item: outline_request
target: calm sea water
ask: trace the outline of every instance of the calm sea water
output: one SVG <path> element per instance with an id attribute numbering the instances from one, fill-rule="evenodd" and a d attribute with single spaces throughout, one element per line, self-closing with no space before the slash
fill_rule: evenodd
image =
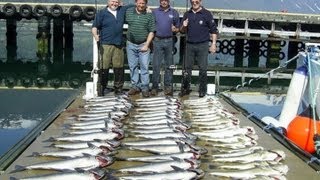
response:
<path id="1" fill-rule="evenodd" d="M 54 112 L 60 109 L 64 109 L 63 105 L 70 97 L 75 95 L 79 91 L 75 90 L 38 90 L 26 89 L 22 90 L 12 89 L 0 89 L 0 137 L 6 137 L 4 138 L 0 138 L 0 156 L 7 151 L 19 141 L 27 134 L 36 126 L 42 121 L 47 119 Z"/>

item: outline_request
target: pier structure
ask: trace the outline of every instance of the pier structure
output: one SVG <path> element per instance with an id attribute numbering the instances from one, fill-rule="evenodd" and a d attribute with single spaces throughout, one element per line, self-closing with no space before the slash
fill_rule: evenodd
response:
<path id="1" fill-rule="evenodd" d="M 263 74 L 273 68 L 277 67 L 282 63 L 296 56 L 298 52 L 303 50 L 305 42 L 320 42 L 320 32 L 317 32 L 320 24 L 320 15 L 312 14 L 298 14 L 283 12 L 269 12 L 215 9 L 209 9 L 214 15 L 220 34 L 217 43 L 217 52 L 214 58 L 218 64 L 228 58 L 234 58 L 232 67 L 224 67 L 217 65 L 208 67 L 209 73 L 218 87 L 222 86 L 220 77 L 238 78 L 242 83 L 249 78 L 255 77 L 257 73 Z M 58 62 L 62 64 L 72 64 L 73 39 L 74 35 L 73 22 L 87 21 L 89 26 L 95 16 L 96 12 L 105 7 L 105 4 L 76 4 L 32 3 L 25 2 L 21 3 L 6 3 L 0 2 L 0 20 L 6 21 L 7 51 L 7 61 L 14 62 L 17 52 L 17 33 L 16 28 L 17 21 L 37 21 L 38 25 L 37 39 L 38 43 L 37 55 L 40 60 L 45 60 L 52 58 L 52 62 Z M 185 47 L 184 35 L 177 34 L 176 42 L 180 48 L 176 48 L 174 53 L 179 60 L 179 65 L 184 57 L 184 45 Z M 269 85 L 272 83 L 271 79 L 291 79 L 290 75 L 273 75 L 262 75 Z M 286 66 L 288 74 L 291 74 L 293 69 L 297 67 L 296 61 L 293 61 Z M 186 10 L 186 7 L 176 7 L 181 17 Z M 173 74 L 179 77 L 181 66 L 177 65 L 177 71 Z M 0 84 L 4 84 L 7 80 L 0 75 Z M 46 81 L 40 78 L 40 82 Z M 265 62 L 262 66 L 260 62 Z"/>

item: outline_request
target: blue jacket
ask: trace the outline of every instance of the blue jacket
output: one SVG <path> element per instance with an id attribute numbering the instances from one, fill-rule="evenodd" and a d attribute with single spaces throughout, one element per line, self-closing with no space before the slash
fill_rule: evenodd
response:
<path id="1" fill-rule="evenodd" d="M 117 17 L 115 18 L 113 14 L 112 14 L 105 8 L 97 13 L 94 21 L 92 25 L 92 27 L 96 27 L 99 31 L 100 39 L 100 44 L 116 45 L 119 46 L 123 44 L 123 25 L 125 21 L 125 16 L 126 10 L 135 5 L 129 5 L 125 6 L 119 6 L 117 10 Z"/>

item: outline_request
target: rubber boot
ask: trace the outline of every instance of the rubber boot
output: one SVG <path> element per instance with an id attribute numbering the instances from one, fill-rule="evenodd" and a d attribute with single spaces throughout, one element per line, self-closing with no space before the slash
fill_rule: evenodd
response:
<path id="1" fill-rule="evenodd" d="M 191 75 L 185 71 L 184 70 L 181 84 L 181 92 L 179 94 L 180 97 L 182 97 L 186 95 L 189 95 L 190 91 L 190 87 Z"/>
<path id="2" fill-rule="evenodd" d="M 97 88 L 98 92 L 98 96 L 104 96 L 105 94 L 104 90 L 105 91 L 107 87 L 108 78 L 109 70 L 110 69 L 102 69 L 100 70 L 99 70 L 98 74 L 99 76 L 97 85 L 99 86 Z"/>
<path id="3" fill-rule="evenodd" d="M 207 89 L 207 75 L 206 71 L 200 71 L 199 76 L 199 97 L 204 97 L 206 95 Z"/>
<path id="4" fill-rule="evenodd" d="M 123 90 L 124 80 L 124 69 L 123 67 L 121 68 L 114 68 L 114 86 L 115 94 L 117 95 L 121 94 Z"/>

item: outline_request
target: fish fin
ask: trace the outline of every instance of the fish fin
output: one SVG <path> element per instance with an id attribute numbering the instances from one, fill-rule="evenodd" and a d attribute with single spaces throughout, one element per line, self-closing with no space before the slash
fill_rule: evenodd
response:
<path id="1" fill-rule="evenodd" d="M 180 161 L 182 160 L 176 157 L 172 156 L 170 157 L 175 161 Z"/>
<path id="2" fill-rule="evenodd" d="M 84 169 L 80 168 L 74 168 L 75 171 L 80 173 L 84 173 L 86 171 Z"/>
<path id="3" fill-rule="evenodd" d="M 97 146 L 96 146 L 92 143 L 91 142 L 87 142 L 88 147 L 91 148 L 97 148 Z"/>
<path id="4" fill-rule="evenodd" d="M 183 171 L 185 170 L 181 168 L 173 165 L 170 166 L 176 171 Z"/>
<path id="5" fill-rule="evenodd" d="M 84 157 L 88 157 L 93 156 L 87 153 L 82 153 Z"/>

